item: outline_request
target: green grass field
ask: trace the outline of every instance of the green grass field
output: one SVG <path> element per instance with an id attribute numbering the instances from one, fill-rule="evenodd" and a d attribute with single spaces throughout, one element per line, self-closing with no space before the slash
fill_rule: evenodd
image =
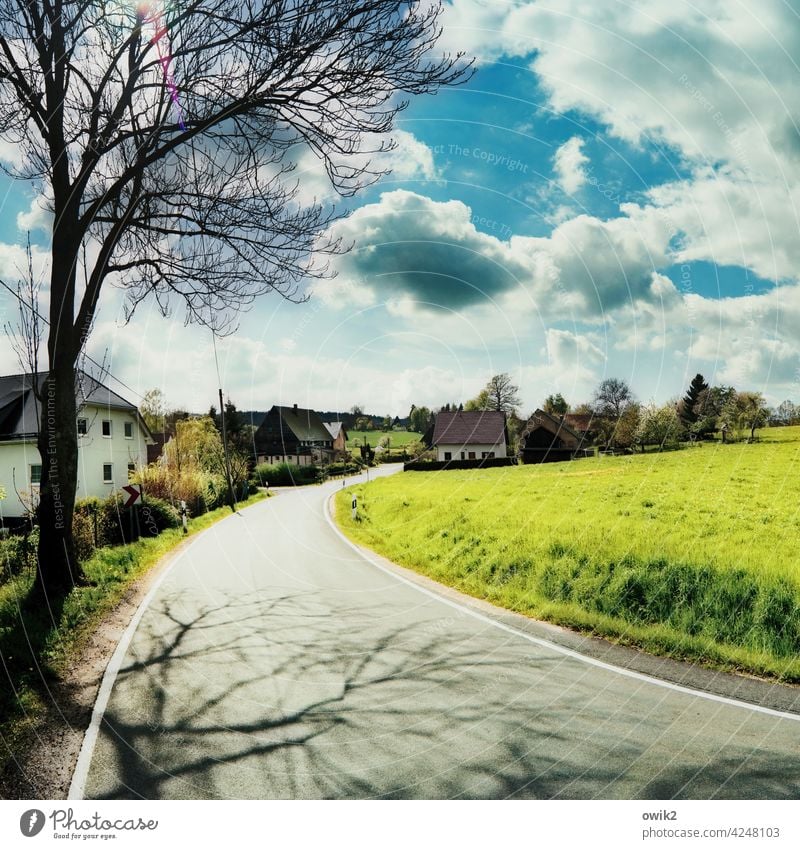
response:
<path id="1" fill-rule="evenodd" d="M 348 508 L 350 492 L 339 493 L 337 516 L 349 537 L 406 566 L 473 595 L 532 616 L 591 631 L 654 651 L 797 681 L 800 670 L 800 428 L 762 430 L 758 444 L 706 444 L 671 453 L 585 459 L 568 463 L 479 470 L 402 474 L 350 488 L 359 494 L 359 519 L 353 523 Z"/>
<path id="2" fill-rule="evenodd" d="M 409 431 L 389 431 L 385 432 L 378 430 L 373 431 L 348 431 L 348 435 L 347 448 L 351 450 L 355 449 L 364 444 L 364 436 L 367 440 L 367 443 L 374 448 L 383 436 L 388 436 L 390 440 L 390 447 L 392 450 L 396 448 L 402 448 L 403 446 L 421 439 L 421 434 Z"/>

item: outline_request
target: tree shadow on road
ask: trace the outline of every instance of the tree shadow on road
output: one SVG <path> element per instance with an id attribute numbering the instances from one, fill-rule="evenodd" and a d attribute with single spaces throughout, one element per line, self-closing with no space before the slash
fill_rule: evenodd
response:
<path id="1" fill-rule="evenodd" d="M 730 748 L 724 755 L 686 754 L 672 763 L 652 747 L 655 731 L 646 727 L 634 708 L 567 682 L 553 696 L 546 687 L 567 673 L 565 659 L 537 652 L 519 641 L 484 641 L 458 617 L 424 619 L 412 626 L 394 625 L 384 606 L 351 608 L 348 600 L 321 603 L 317 594 L 294 593 L 271 597 L 253 595 L 211 605 L 200 597 L 152 610 L 140 628 L 130 654 L 136 657 L 120 672 L 93 763 L 86 795 L 98 798 L 550 798 L 797 797 L 800 757 Z M 614 722 L 627 733 L 603 733 Z"/>

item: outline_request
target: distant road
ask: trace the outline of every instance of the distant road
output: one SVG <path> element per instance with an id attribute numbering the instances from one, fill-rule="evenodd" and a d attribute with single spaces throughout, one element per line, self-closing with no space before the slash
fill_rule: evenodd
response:
<path id="1" fill-rule="evenodd" d="M 375 567 L 340 538 L 324 519 L 324 503 L 342 482 L 284 492 L 219 523 L 198 537 L 169 571 L 142 618 L 117 677 L 90 764 L 84 783 L 88 798 L 447 798 L 800 798 L 800 721 L 681 692 L 594 666 L 474 616 Z"/>

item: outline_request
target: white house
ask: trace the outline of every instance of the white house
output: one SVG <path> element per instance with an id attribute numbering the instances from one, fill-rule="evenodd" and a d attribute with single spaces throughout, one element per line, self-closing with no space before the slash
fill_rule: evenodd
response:
<path id="1" fill-rule="evenodd" d="M 431 444 L 436 449 L 438 461 L 505 458 L 507 454 L 506 418 L 504 413 L 495 411 L 442 411 L 436 415 Z"/>
<path id="2" fill-rule="evenodd" d="M 84 372 L 77 372 L 78 417 L 78 466 L 77 499 L 92 496 L 105 498 L 127 483 L 131 471 L 147 463 L 147 446 L 153 439 L 136 406 Z M 0 378 L 0 484 L 5 492 L 5 498 L 0 501 L 0 516 L 8 518 L 18 518 L 26 515 L 29 506 L 36 503 L 43 468 L 37 446 L 39 404 L 33 392 L 33 375 L 17 374 Z M 46 373 L 39 373 L 35 378 L 42 388 L 46 379 Z"/>

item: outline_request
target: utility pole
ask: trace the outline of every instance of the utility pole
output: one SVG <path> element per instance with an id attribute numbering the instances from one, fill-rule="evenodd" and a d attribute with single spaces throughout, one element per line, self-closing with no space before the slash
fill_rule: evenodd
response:
<path id="1" fill-rule="evenodd" d="M 227 441 L 225 417 L 225 410 L 223 400 L 223 394 L 220 386 L 219 390 L 220 412 L 222 428 L 222 434 L 225 463 L 226 475 L 229 491 L 230 505 L 232 512 L 236 512 L 236 504 L 231 473 Z"/>

